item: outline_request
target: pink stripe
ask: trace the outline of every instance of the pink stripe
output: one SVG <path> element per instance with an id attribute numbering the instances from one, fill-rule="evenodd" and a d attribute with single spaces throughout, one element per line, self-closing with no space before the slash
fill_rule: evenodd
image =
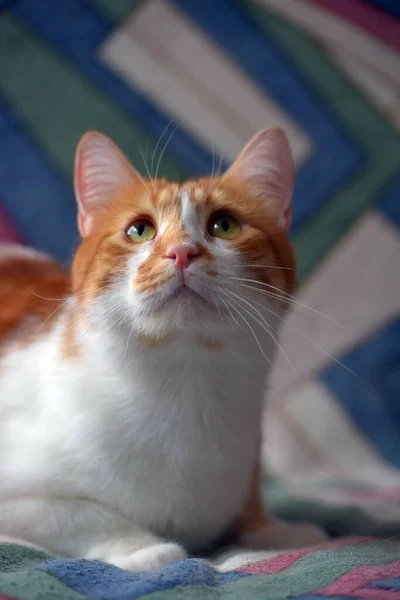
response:
<path id="1" fill-rule="evenodd" d="M 288 568 L 304 556 L 317 551 L 328 549 L 332 549 L 346 547 L 361 543 L 367 541 L 367 538 L 363 537 L 349 537 L 345 538 L 341 538 L 337 540 L 290 552 L 268 559 L 250 564 L 242 567 L 235 571 L 248 574 L 256 574 L 261 575 L 277 573 Z"/>
<path id="2" fill-rule="evenodd" d="M 386 489 L 382 488 L 368 489 L 341 489 L 340 492 L 344 496 L 360 500 L 368 501 L 371 500 L 391 500 L 396 501 L 400 500 L 400 488 L 390 488 Z"/>
<path id="3" fill-rule="evenodd" d="M 364 589 L 353 592 L 347 595 L 347 598 L 355 598 L 375 600 L 400 600 L 400 592 L 391 590 L 385 590 L 373 588 L 364 588 Z"/>
<path id="4" fill-rule="evenodd" d="M 338 596 L 342 595 L 344 596 L 349 595 L 353 592 L 358 592 L 372 582 L 391 576 L 398 576 L 400 572 L 400 561 L 396 561 L 385 565 L 369 566 L 360 567 L 353 570 L 343 576 L 333 583 L 315 593 L 320 594 Z"/>
<path id="5" fill-rule="evenodd" d="M 312 0 L 312 2 L 322 5 L 332 12 L 336 13 L 367 30 L 375 36 L 383 40 L 388 44 L 400 52 L 400 22 L 396 19 L 367 4 L 360 0 Z"/>
<path id="6" fill-rule="evenodd" d="M 0 201 L 0 243 L 21 243 L 22 240 L 15 230 L 1 205 L 1 198 Z"/>

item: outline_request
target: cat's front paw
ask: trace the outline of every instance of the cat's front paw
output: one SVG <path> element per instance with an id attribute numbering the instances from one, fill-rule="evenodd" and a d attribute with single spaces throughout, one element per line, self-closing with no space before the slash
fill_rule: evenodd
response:
<path id="1" fill-rule="evenodd" d="M 324 531 L 315 525 L 307 523 L 293 523 L 276 520 L 270 524 L 258 530 L 244 533 L 239 542 L 252 549 L 269 550 L 294 549 L 302 548 L 326 541 L 328 537 Z"/>
<path id="2" fill-rule="evenodd" d="M 137 550 L 126 556 L 120 556 L 112 558 L 108 561 L 123 569 L 134 571 L 149 571 L 158 570 L 171 563 L 187 558 L 187 553 L 181 546 L 173 542 L 162 542 Z"/>

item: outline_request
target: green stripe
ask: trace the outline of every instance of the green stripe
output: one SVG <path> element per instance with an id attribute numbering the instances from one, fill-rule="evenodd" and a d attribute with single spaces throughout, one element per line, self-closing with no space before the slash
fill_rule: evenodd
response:
<path id="1" fill-rule="evenodd" d="M 172 589 L 153 593 L 148 596 L 149 600 L 183 599 L 198 600 L 220 599 L 239 600 L 257 598 L 264 600 L 285 600 L 289 598 L 312 593 L 332 583 L 350 571 L 359 567 L 386 564 L 400 559 L 400 544 L 393 542 L 377 543 L 369 542 L 338 549 L 316 551 L 303 557 L 290 567 L 282 572 L 269 575 L 249 576 L 236 581 L 216 587 L 200 586 L 179 586 Z"/>
<path id="2" fill-rule="evenodd" d="M 49 555 L 29 548 L 12 544 L 0 544 L 0 594 L 8 595 L 19 600 L 57 599 L 70 600 L 80 600 L 86 597 L 68 587 L 53 576 L 44 572 L 32 568 L 44 563 L 45 561 L 54 558 Z"/>
<path id="3" fill-rule="evenodd" d="M 146 0 L 89 0 L 89 3 L 105 17 L 111 24 L 117 24 L 123 21 Z"/>
<path id="4" fill-rule="evenodd" d="M 273 12 L 252 3 L 241 0 L 243 5 L 267 35 L 272 38 L 280 45 L 290 61 L 294 62 L 341 122 L 368 155 L 365 168 L 355 174 L 348 183 L 333 197 L 328 199 L 324 206 L 294 237 L 299 267 L 299 279 L 303 280 L 338 239 L 366 209 L 378 200 L 383 190 L 395 177 L 400 175 L 400 138 L 388 121 L 351 82 L 347 76 L 333 64 L 317 43 L 299 29 Z"/>
<path id="5" fill-rule="evenodd" d="M 89 129 L 99 130 L 109 135 L 119 144 L 139 170 L 143 171 L 143 162 L 141 150 L 150 157 L 157 141 L 104 93 L 78 72 L 72 64 L 61 56 L 39 38 L 26 26 L 12 16 L 5 14 L 0 20 L 0 92 L 12 106 L 14 112 L 37 142 L 48 154 L 69 179 L 72 175 L 75 147 L 81 135 Z M 188 174 L 183 164 L 166 151 L 161 162 L 160 174 L 179 180 L 186 178 Z"/>

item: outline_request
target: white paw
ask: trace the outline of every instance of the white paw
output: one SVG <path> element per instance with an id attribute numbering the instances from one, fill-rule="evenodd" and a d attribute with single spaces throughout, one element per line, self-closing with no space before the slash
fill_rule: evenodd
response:
<path id="1" fill-rule="evenodd" d="M 169 564 L 187 558 L 187 552 L 179 545 L 172 542 L 161 542 L 138 550 L 128 555 L 110 558 L 109 562 L 123 569 L 134 571 L 151 571 L 160 569 Z"/>
<path id="2" fill-rule="evenodd" d="M 279 521 L 275 521 L 270 525 L 258 531 L 246 533 L 240 540 L 247 547 L 254 549 L 274 550 L 287 549 L 296 549 L 320 543 L 328 539 L 328 537 L 323 530 L 316 526 L 308 523 L 302 524 Z"/>

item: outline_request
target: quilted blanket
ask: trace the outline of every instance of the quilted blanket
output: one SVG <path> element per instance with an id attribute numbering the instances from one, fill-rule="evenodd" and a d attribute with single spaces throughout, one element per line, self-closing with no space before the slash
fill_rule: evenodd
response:
<path id="1" fill-rule="evenodd" d="M 101 562 L 85 560 L 58 560 L 36 550 L 11 544 L 3 544 L 0 548 L 0 600 L 77 600 L 85 598 L 108 600 L 130 600 L 147 597 L 152 600 L 161 600 L 186 598 L 196 600 L 217 598 L 278 600 L 343 599 L 357 598 L 381 600 L 400 600 L 400 543 L 393 540 L 382 540 L 357 537 L 349 537 L 314 547 L 281 554 L 267 558 L 239 554 L 220 560 L 219 564 L 212 564 L 202 559 L 193 558 L 175 563 L 156 573 L 132 573 Z"/>

